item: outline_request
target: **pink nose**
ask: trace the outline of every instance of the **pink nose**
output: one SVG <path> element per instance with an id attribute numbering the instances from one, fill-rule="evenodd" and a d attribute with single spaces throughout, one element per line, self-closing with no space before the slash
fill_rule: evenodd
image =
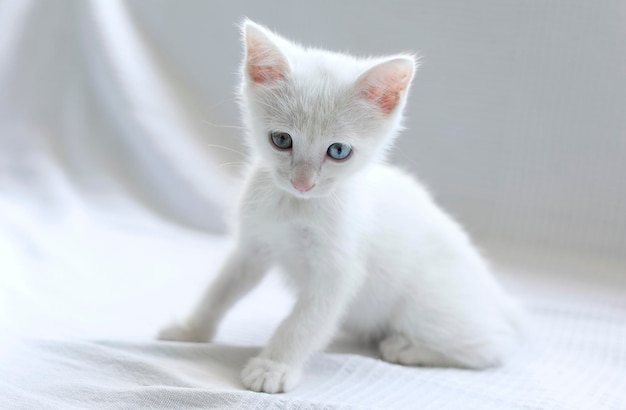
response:
<path id="1" fill-rule="evenodd" d="M 311 184 L 307 182 L 294 181 L 292 180 L 291 182 L 292 186 L 300 192 L 306 192 L 312 189 L 315 184 Z"/>

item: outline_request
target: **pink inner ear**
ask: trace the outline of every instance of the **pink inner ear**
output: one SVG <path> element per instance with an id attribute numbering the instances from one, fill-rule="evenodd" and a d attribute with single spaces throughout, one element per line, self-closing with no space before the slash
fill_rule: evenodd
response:
<path id="1" fill-rule="evenodd" d="M 284 78 L 288 68 L 288 65 L 280 51 L 273 45 L 261 39 L 255 38 L 250 35 L 247 39 L 247 55 L 246 68 L 249 76 L 252 81 L 261 84 L 276 81 Z"/>
<path id="2" fill-rule="evenodd" d="M 364 97 L 369 100 L 375 102 L 384 114 L 390 114 L 397 106 L 400 101 L 401 93 L 405 91 L 410 81 L 412 70 L 410 66 L 403 62 L 391 61 L 375 67 L 366 73 L 359 82 L 365 82 Z"/>
<path id="3" fill-rule="evenodd" d="M 277 67 L 269 66 L 264 66 L 261 65 L 257 66 L 249 66 L 249 75 L 253 82 L 258 83 L 265 83 L 275 81 L 284 78 L 284 74 Z"/>
<path id="4" fill-rule="evenodd" d="M 383 113 L 388 114 L 392 112 L 398 104 L 400 97 L 400 93 L 404 90 L 397 87 L 392 87 L 380 89 L 375 86 L 369 86 L 366 93 L 366 98 L 370 100 L 375 101 Z"/>

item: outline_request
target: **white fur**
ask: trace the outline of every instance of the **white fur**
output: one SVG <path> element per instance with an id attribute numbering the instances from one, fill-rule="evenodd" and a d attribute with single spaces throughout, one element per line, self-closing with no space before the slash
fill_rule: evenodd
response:
<path id="1" fill-rule="evenodd" d="M 237 245 L 219 275 L 188 320 L 162 331 L 160 338 L 172 340 L 210 341 L 222 317 L 235 302 L 253 288 L 272 265 L 280 266 L 299 297 L 293 309 L 260 355 L 249 362 L 241 374 L 246 388 L 272 393 L 284 391 L 296 384 L 306 359 L 329 343 L 339 326 L 378 342 L 383 360 L 409 365 L 444 366 L 479 368 L 498 365 L 520 337 L 519 309 L 500 288 L 461 227 L 435 204 L 425 189 L 408 174 L 384 164 L 384 158 L 399 128 L 408 86 L 415 70 L 413 57 L 407 54 L 377 59 L 357 59 L 341 54 L 302 48 L 247 20 L 243 28 L 247 53 L 242 70 L 241 99 L 253 160 L 238 209 Z M 375 98 L 363 91 L 372 86 L 383 93 L 397 88 L 399 99 L 391 113 L 382 112 Z M 341 163 L 326 157 L 327 146 L 336 142 L 349 143 L 355 152 Z M 273 130 L 290 133 L 294 148 L 283 152 L 273 147 L 267 134 Z M 270 66 L 268 81 L 255 81 L 251 64 Z M 309 192 L 299 192 L 290 183 L 295 177 L 315 185 Z"/>

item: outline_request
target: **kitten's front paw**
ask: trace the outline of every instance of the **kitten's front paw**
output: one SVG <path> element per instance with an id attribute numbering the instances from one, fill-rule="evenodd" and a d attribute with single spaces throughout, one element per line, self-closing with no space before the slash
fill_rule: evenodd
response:
<path id="1" fill-rule="evenodd" d="M 299 381 L 301 374 L 300 368 L 294 367 L 284 363 L 278 362 L 263 358 L 257 357 L 250 360 L 244 368 L 241 375 L 244 386 L 249 389 L 257 392 L 276 393 L 285 392 L 291 389 Z"/>
<path id="2" fill-rule="evenodd" d="M 208 329 L 203 329 L 184 323 L 173 323 L 160 331 L 157 337 L 158 340 L 191 342 L 209 342 L 212 338 L 212 332 Z"/>

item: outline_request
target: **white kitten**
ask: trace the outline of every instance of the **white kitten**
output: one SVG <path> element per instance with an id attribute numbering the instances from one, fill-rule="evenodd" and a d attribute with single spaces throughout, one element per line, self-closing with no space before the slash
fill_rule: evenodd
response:
<path id="1" fill-rule="evenodd" d="M 329 343 L 339 326 L 378 341 L 383 360 L 408 365 L 482 368 L 499 364 L 520 337 L 518 309 L 498 285 L 461 227 L 437 207 L 425 189 L 407 174 L 382 162 L 398 131 L 407 94 L 416 66 L 412 55 L 399 55 L 375 59 L 356 59 L 346 55 L 299 47 L 251 21 L 244 21 L 243 32 L 246 53 L 242 68 L 241 103 L 254 159 L 238 209 L 237 244 L 220 273 L 187 321 L 161 331 L 161 340 L 209 341 L 227 310 L 256 285 L 272 265 L 279 265 L 299 293 L 293 310 L 277 330 L 264 350 L 243 369 L 242 382 L 248 389 L 272 393 L 286 391 L 297 383 L 306 360 Z"/>

